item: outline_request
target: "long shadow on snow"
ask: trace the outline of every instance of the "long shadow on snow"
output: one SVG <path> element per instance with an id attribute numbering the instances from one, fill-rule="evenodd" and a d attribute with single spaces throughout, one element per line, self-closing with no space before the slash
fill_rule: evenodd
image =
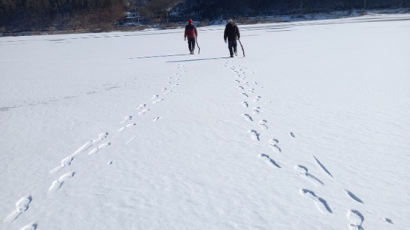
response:
<path id="1" fill-rule="evenodd" d="M 213 60 L 228 59 L 231 57 L 218 57 L 216 58 L 207 58 L 191 59 L 178 60 L 172 61 L 167 61 L 168 63 L 172 63 L 187 62 L 202 61 Z"/>
<path id="2" fill-rule="evenodd" d="M 131 60 L 136 59 L 143 59 L 158 58 L 172 57 L 181 56 L 188 56 L 191 54 L 186 54 L 187 53 L 183 54 L 178 54 L 162 55 L 146 56 L 133 57 L 127 58 Z"/>

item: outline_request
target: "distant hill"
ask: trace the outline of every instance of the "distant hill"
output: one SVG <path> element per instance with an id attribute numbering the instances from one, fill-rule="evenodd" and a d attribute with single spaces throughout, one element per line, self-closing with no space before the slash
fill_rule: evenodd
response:
<path id="1" fill-rule="evenodd" d="M 6 31 L 37 30 L 57 30 L 66 29 L 89 28 L 103 28 L 113 24 L 117 20 L 123 17 L 126 5 L 124 0 L 63 0 L 2 0 L 0 3 L 0 30 Z"/>

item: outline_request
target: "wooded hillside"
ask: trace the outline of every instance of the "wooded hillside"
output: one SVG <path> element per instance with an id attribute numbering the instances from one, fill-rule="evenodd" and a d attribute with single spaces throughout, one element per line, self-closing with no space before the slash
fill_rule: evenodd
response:
<path id="1" fill-rule="evenodd" d="M 212 18 L 232 16 L 254 16 L 264 14 L 277 14 L 300 13 L 306 13 L 329 12 L 339 10 L 368 9 L 376 9 L 397 8 L 410 7 L 410 0 L 187 0 L 183 7 L 186 14 L 197 15 L 202 18 Z"/>
<path id="2" fill-rule="evenodd" d="M 99 27 L 109 25 L 124 16 L 125 4 L 124 0 L 0 0 L 0 27 L 7 29 L 39 30 L 46 29 L 50 27 L 56 27 L 56 29 L 73 29 L 83 27 Z"/>
<path id="3" fill-rule="evenodd" d="M 84 29 L 110 30 L 122 22 L 128 10 L 136 14 L 143 24 L 184 21 L 189 17 L 198 20 L 210 20 L 219 18 L 285 14 L 295 14 L 329 12 L 339 10 L 370 9 L 403 8 L 410 8 L 410 0 L 0 0 L 0 32 L 9 31 L 69 30 Z"/>

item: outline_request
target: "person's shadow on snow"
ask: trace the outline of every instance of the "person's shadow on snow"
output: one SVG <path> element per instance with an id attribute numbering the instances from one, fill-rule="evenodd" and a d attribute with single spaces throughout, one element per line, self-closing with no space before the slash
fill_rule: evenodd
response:
<path id="1" fill-rule="evenodd" d="M 127 58 L 131 60 L 136 59 L 144 59 L 159 58 L 173 57 L 182 56 L 188 56 L 191 54 L 171 54 L 167 55 L 162 55 L 146 56 L 133 57 Z"/>
<path id="2" fill-rule="evenodd" d="M 167 61 L 168 63 L 172 63 L 187 62 L 201 61 L 214 60 L 226 59 L 230 59 L 230 57 L 217 57 L 213 58 L 204 58 L 192 59 L 176 60 L 171 61 Z"/>

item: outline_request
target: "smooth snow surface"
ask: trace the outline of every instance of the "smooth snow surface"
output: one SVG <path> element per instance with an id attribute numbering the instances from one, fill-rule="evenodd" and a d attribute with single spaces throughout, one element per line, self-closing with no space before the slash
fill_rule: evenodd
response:
<path id="1" fill-rule="evenodd" d="M 238 57 L 231 59 L 223 39 L 223 26 L 204 27 L 199 30 L 200 55 L 189 55 L 182 30 L 127 32 L 0 38 L 0 229 L 106 230 L 189 229 L 321 229 L 325 230 L 362 229 L 380 230 L 409 229 L 410 220 L 410 15 L 373 15 L 346 19 L 240 26 L 247 57 L 243 59 L 240 47 Z"/>

